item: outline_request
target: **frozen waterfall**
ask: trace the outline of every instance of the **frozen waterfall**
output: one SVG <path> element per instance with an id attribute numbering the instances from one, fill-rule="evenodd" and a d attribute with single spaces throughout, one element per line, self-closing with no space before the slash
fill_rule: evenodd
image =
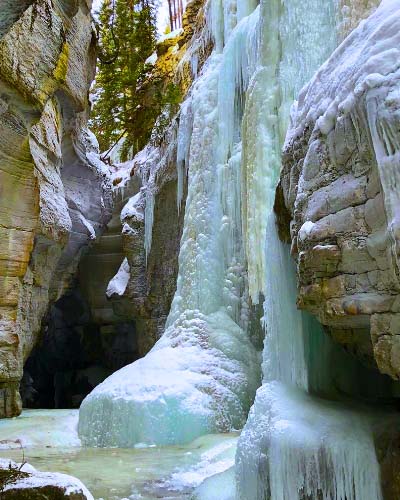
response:
<path id="1" fill-rule="evenodd" d="M 265 296 L 264 311 L 266 334 L 263 356 L 263 382 L 239 440 L 236 461 L 237 500 L 302 500 L 307 499 L 338 500 L 378 500 L 382 498 L 379 467 L 376 455 L 372 429 L 377 415 L 366 407 L 342 402 L 347 396 L 367 398 L 391 390 L 382 377 L 372 375 L 338 347 L 326 336 L 316 320 L 297 310 L 295 270 L 288 247 L 279 240 L 272 208 L 275 188 L 280 167 L 280 153 L 289 120 L 289 111 L 294 96 L 335 47 L 337 17 L 334 1 L 291 1 L 282 3 L 274 0 L 261 3 L 263 26 L 260 47 L 260 66 L 249 88 L 244 112 L 243 139 L 243 171 L 247 173 L 247 201 L 244 205 L 244 219 L 249 268 L 250 293 L 254 301 L 261 290 Z M 257 250 L 252 240 L 257 230 L 259 234 L 255 241 L 266 235 L 264 248 Z M 261 211 L 259 189 L 264 185 Z M 253 134 L 255 116 L 257 130 L 263 133 Z"/>
<path id="2" fill-rule="evenodd" d="M 96 388 L 84 401 L 80 410 L 79 433 L 85 445 L 126 447 L 142 442 L 162 445 L 188 442 L 203 434 L 241 428 L 245 422 L 257 388 L 260 384 L 259 355 L 248 337 L 248 288 L 241 216 L 241 102 L 255 67 L 254 49 L 259 35 L 260 9 L 251 2 L 239 1 L 237 7 L 218 0 L 209 0 L 207 22 L 216 47 L 195 82 L 182 109 L 183 118 L 178 133 L 178 185 L 182 186 L 182 168 L 188 172 L 188 192 L 179 259 L 177 287 L 165 333 L 146 357 L 118 371 Z M 180 201 L 182 187 L 178 187 L 178 205 Z"/>
<path id="3" fill-rule="evenodd" d="M 361 406 L 339 403 L 339 393 L 368 396 L 365 392 L 374 382 L 363 384 L 370 375 L 367 369 L 362 368 L 329 339 L 315 320 L 297 310 L 295 302 L 296 290 L 295 271 L 288 246 L 279 241 L 273 214 L 267 227 L 267 252 L 269 259 L 267 270 L 267 286 L 268 294 L 265 305 L 266 334 L 263 365 L 264 383 L 258 391 L 246 425 L 240 437 L 236 456 L 238 499 L 302 500 L 306 498 L 329 500 L 378 500 L 382 499 L 379 469 L 372 434 L 373 420 L 383 418 Z M 318 398 L 309 393 L 323 394 L 327 399 Z M 341 381 L 340 376 L 344 371 L 347 376 Z"/>
<path id="4" fill-rule="evenodd" d="M 336 0 L 262 0 L 258 6 L 253 0 L 208 0 L 206 26 L 215 48 L 200 72 L 182 106 L 177 140 L 178 208 L 182 202 L 184 177 L 188 175 L 188 189 L 176 292 L 163 336 L 146 357 L 113 374 L 87 397 L 80 408 L 79 433 L 85 445 L 131 447 L 140 442 L 162 445 L 188 442 L 203 434 L 242 428 L 260 381 L 260 357 L 249 337 L 249 305 L 264 301 L 265 342 L 262 363 L 263 380 L 239 441 L 236 462 L 237 500 L 381 500 L 382 496 L 372 428 L 376 415 L 363 406 L 344 403 L 346 396 L 370 397 L 388 388 L 376 377 L 370 385 L 368 373 L 332 343 L 315 320 L 297 310 L 295 274 L 289 248 L 279 241 L 272 210 L 281 162 L 281 150 L 290 118 L 291 105 L 305 83 L 332 52 L 337 44 L 339 24 Z M 228 470 L 199 487 L 197 498 L 216 498 L 214 488 L 222 488 L 227 499 L 232 500 L 233 470 Z M 146 251 L 151 245 L 151 224 L 146 225 Z M 152 214 L 153 197 L 147 209 Z"/>

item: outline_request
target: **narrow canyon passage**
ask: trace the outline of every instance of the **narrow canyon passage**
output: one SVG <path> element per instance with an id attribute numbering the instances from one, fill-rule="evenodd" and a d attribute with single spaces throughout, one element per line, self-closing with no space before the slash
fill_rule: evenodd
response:
<path id="1" fill-rule="evenodd" d="M 191 0 L 183 7 L 142 2 L 38 0 L 0 9 L 0 167 L 0 266 L 0 418 L 0 497 L 93 500 L 396 500 L 400 499 L 399 400 L 400 269 L 398 259 L 398 183 L 400 139 L 400 0 Z M 167 13 L 180 30 L 155 34 Z"/>

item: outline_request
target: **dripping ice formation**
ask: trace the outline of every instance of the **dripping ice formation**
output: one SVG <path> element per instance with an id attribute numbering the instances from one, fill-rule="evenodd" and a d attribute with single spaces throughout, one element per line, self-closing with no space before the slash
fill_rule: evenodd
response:
<path id="1" fill-rule="evenodd" d="M 256 70 L 250 80 L 246 97 L 242 129 L 243 138 L 242 195 L 243 228 L 249 279 L 249 292 L 254 304 L 258 303 L 260 293 L 265 294 L 265 275 L 267 262 L 265 250 L 265 233 L 268 216 L 273 206 L 276 186 L 280 171 L 280 153 L 283 140 L 289 121 L 289 112 L 291 104 L 304 83 L 309 79 L 320 64 L 325 60 L 335 47 L 335 35 L 334 28 L 336 16 L 333 1 L 309 0 L 305 1 L 293 0 L 286 2 L 279 0 L 262 0 L 260 4 L 260 21 L 257 45 L 253 46 Z M 320 43 L 323 36 L 324 43 Z"/>
<path id="2" fill-rule="evenodd" d="M 370 376 L 368 370 L 362 368 L 330 341 L 316 321 L 297 310 L 295 302 L 296 290 L 295 271 L 288 246 L 279 241 L 273 214 L 267 227 L 267 251 L 270 261 L 267 271 L 267 286 L 268 294 L 265 304 L 265 318 L 267 325 L 263 364 L 264 383 L 258 391 L 247 422 L 239 440 L 236 462 L 238 499 L 301 500 L 305 498 L 321 498 L 325 500 L 382 500 L 379 470 L 372 433 L 373 421 L 382 417 L 373 414 L 362 407 L 345 405 L 337 401 L 336 389 L 343 382 L 338 379 L 341 373 L 346 372 L 345 384 L 341 389 L 353 396 L 364 392 L 363 382 Z M 317 392 L 330 399 L 322 399 L 308 394 Z M 375 387 L 373 379 L 364 386 Z M 349 379 L 353 385 L 349 388 Z"/>
<path id="3" fill-rule="evenodd" d="M 247 333 L 248 315 L 248 291 L 241 219 L 241 183 L 240 102 L 254 68 L 253 45 L 258 35 L 260 10 L 251 3 L 240 1 L 237 9 L 219 0 L 211 0 L 208 5 L 208 26 L 212 26 L 215 49 L 196 80 L 182 110 L 183 118 L 178 134 L 178 176 L 182 176 L 182 168 L 188 171 L 188 192 L 180 252 L 177 288 L 164 334 L 146 357 L 116 372 L 97 387 L 84 401 L 80 409 L 79 434 L 85 445 L 130 447 L 142 442 L 160 445 L 189 442 L 199 435 L 242 428 L 260 382 L 259 356 Z M 151 248 L 151 220 L 154 201 L 151 193 L 146 194 L 146 252 Z M 178 181 L 178 204 L 182 195 L 182 186 Z"/>
<path id="4" fill-rule="evenodd" d="M 344 402 L 343 393 L 352 399 L 378 397 L 383 394 L 390 395 L 393 388 L 391 382 L 363 368 L 331 342 L 314 320 L 296 309 L 296 289 L 295 270 L 291 261 L 289 248 L 279 240 L 273 214 L 267 222 L 266 241 L 265 310 L 266 335 L 263 356 L 263 385 L 258 391 L 247 422 L 239 440 L 236 462 L 237 499 L 301 500 L 305 498 L 321 498 L 325 500 L 381 500 L 382 496 L 379 465 L 377 459 L 373 434 L 374 422 L 386 418 L 367 407 Z M 371 91 L 367 108 L 377 117 L 377 86 L 390 84 L 397 76 L 393 72 L 392 47 L 399 32 L 397 20 L 400 2 L 388 0 L 383 2 L 371 21 L 364 22 L 336 51 L 300 94 L 299 108 L 294 108 L 293 122 L 288 140 L 303 132 L 305 124 L 315 122 L 323 134 L 328 134 L 334 125 L 335 117 L 347 112 L 358 113 L 357 100 L 369 87 Z M 369 123 L 378 163 L 381 168 L 385 165 L 384 182 L 390 177 L 394 162 L 398 162 L 390 147 L 386 147 L 386 155 L 376 146 L 393 136 L 389 133 L 378 133 L 374 120 L 361 120 L 362 124 Z M 297 24 L 310 16 L 310 8 L 318 2 L 287 2 L 288 11 L 297 4 Z M 286 123 L 288 106 L 285 102 L 276 108 L 283 116 L 276 120 Z M 289 16 L 276 23 L 291 32 Z M 299 55 L 287 49 L 281 63 Z M 274 158 L 279 147 L 272 142 L 270 157 Z M 299 68 L 297 79 L 304 83 L 306 77 Z M 304 30 L 303 36 L 315 37 L 315 32 Z M 378 68 L 386 77 L 374 73 Z M 286 78 L 286 86 L 290 88 L 290 78 Z M 303 47 L 301 36 L 297 46 Z M 285 73 L 281 67 L 277 77 Z M 311 223 L 304 231 L 312 230 Z"/>

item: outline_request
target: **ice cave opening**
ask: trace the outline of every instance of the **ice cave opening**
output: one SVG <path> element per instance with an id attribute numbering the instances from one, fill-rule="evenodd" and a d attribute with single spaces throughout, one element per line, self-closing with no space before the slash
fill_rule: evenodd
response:
<path id="1" fill-rule="evenodd" d="M 28 358 L 24 366 L 24 373 L 21 383 L 20 390 L 24 408 L 51 409 L 79 408 L 82 401 L 92 390 L 108 376 L 117 370 L 139 358 L 135 321 L 118 321 L 112 314 L 102 324 L 96 321 L 81 290 L 77 287 L 64 295 L 52 306 L 43 323 L 40 340 Z"/>

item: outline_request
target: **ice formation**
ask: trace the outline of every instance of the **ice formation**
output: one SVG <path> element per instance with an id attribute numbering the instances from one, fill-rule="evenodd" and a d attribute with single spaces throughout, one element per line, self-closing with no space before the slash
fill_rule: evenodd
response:
<path id="1" fill-rule="evenodd" d="M 256 305 L 264 295 L 266 338 L 262 363 L 263 381 L 240 439 L 236 460 L 237 495 L 240 500 L 299 500 L 310 497 L 325 500 L 378 500 L 382 499 L 378 466 L 371 430 L 374 414 L 362 407 L 343 405 L 342 394 L 368 396 L 381 389 L 368 382 L 367 372 L 342 353 L 323 333 L 316 321 L 297 310 L 295 274 L 289 251 L 279 240 L 271 212 L 280 168 L 281 149 L 290 119 L 304 121 L 319 116 L 318 125 L 323 133 L 329 132 L 336 114 L 351 109 L 356 96 L 349 92 L 342 76 L 329 73 L 331 100 L 314 99 L 321 107 L 302 108 L 302 100 L 310 87 L 300 88 L 332 52 L 338 42 L 338 3 L 334 0 L 262 0 L 259 6 L 251 0 L 208 0 L 206 25 L 214 41 L 214 50 L 195 81 L 182 109 L 177 138 L 178 208 L 182 201 L 185 176 L 189 179 L 177 287 L 164 335 L 146 357 L 114 374 L 88 396 L 80 409 L 79 432 L 84 444 L 99 446 L 133 446 L 138 443 L 172 444 L 188 442 L 203 434 L 242 427 L 258 383 L 258 356 L 248 336 L 249 298 Z M 368 53 L 363 38 L 353 34 L 349 43 L 356 45 L 348 60 L 349 85 L 361 91 L 379 86 L 387 75 L 371 75 L 377 56 L 393 65 L 397 52 L 374 46 Z M 387 182 L 397 179 L 391 168 L 398 148 L 389 125 L 378 133 L 371 118 L 367 117 L 380 163 L 388 168 Z M 209 479 L 195 491 L 196 498 L 210 498 L 221 489 L 231 496 L 225 485 L 233 479 L 230 468 Z M 150 181 L 146 187 L 145 231 L 147 253 L 151 246 L 154 200 Z M 383 16 L 399 8 L 399 0 L 385 0 L 374 16 Z M 389 14 L 385 30 L 395 31 L 396 24 Z M 314 227 L 306 223 L 299 234 L 306 236 Z M 290 106 L 300 91 L 299 108 Z M 367 57 L 372 70 L 364 76 Z M 316 78 L 325 78 L 326 64 Z M 191 65 L 197 75 L 197 58 Z M 347 98 L 340 101 L 342 87 Z M 372 97 L 370 109 L 377 113 Z"/>
<path id="2" fill-rule="evenodd" d="M 377 377 L 377 382 L 365 382 L 371 374 L 342 352 L 323 333 L 317 323 L 297 310 L 295 302 L 296 292 L 295 273 L 288 248 L 278 239 L 274 218 L 272 214 L 266 219 L 265 276 L 264 287 L 266 336 L 263 357 L 263 385 L 257 392 L 256 399 L 239 441 L 236 461 L 237 499 L 300 500 L 304 498 L 320 498 L 324 500 L 380 500 L 382 496 L 379 470 L 372 433 L 373 421 L 377 416 L 371 409 L 343 403 L 342 394 L 371 397 L 373 392 L 390 391 L 381 377 Z M 327 134 L 332 129 L 336 115 L 354 110 L 355 97 L 350 90 L 356 88 L 356 94 L 381 84 L 383 76 L 370 75 L 379 58 L 392 64 L 393 53 L 366 36 L 366 25 L 371 22 L 371 37 L 378 41 L 382 30 L 398 37 L 398 1 L 387 0 L 378 8 L 373 20 L 363 24 L 337 50 L 300 94 L 299 107 L 294 109 L 294 124 L 305 123 L 316 119 L 322 133 Z M 265 38 L 274 37 L 266 46 L 273 47 L 274 41 L 281 40 L 282 55 L 277 77 L 268 79 L 267 87 L 272 94 L 282 88 L 278 100 L 276 121 L 267 126 L 267 131 L 275 130 L 275 135 L 265 147 L 264 154 L 270 165 L 279 161 L 279 153 L 284 137 L 279 135 L 287 126 L 291 98 L 312 70 L 324 61 L 325 44 L 318 44 L 320 24 L 313 22 L 311 13 L 321 2 L 293 2 L 286 3 L 280 22 L 276 21 L 278 13 L 273 14 L 274 24 L 265 34 Z M 333 2 L 324 2 L 326 18 L 324 39 L 335 41 L 335 14 Z M 374 123 L 369 122 L 374 143 L 391 144 L 390 125 L 374 135 Z M 296 32 L 292 22 L 300 26 L 305 21 L 309 29 L 296 33 L 296 48 L 290 35 Z M 346 65 L 336 72 L 338 56 L 347 50 Z M 298 236 L 305 237 L 313 228 L 313 223 L 305 223 Z M 385 165 L 387 178 L 391 176 L 386 159 L 395 152 L 386 146 Z M 373 90 L 369 109 L 377 116 Z M 300 128 L 293 127 L 291 134 L 300 133 Z M 306 55 L 308 62 L 297 65 Z M 376 148 L 377 159 L 382 148 Z M 275 2 L 268 2 L 269 9 Z"/>
<path id="3" fill-rule="evenodd" d="M 243 138 L 242 193 L 243 227 L 249 278 L 249 290 L 253 303 L 257 303 L 261 292 L 265 295 L 265 281 L 266 257 L 264 244 L 267 218 L 274 202 L 275 190 L 280 170 L 280 154 L 282 143 L 289 121 L 290 107 L 301 86 L 310 78 L 317 67 L 334 50 L 336 37 L 334 28 L 335 18 L 334 2 L 316 0 L 281 2 L 281 0 L 261 1 L 260 23 L 258 29 L 257 42 L 253 41 L 253 65 L 256 69 L 251 78 L 247 92 L 243 120 Z M 324 43 L 319 42 L 323 35 Z"/>
<path id="4" fill-rule="evenodd" d="M 24 410 L 18 419 L 4 419 L 0 420 L 0 450 L 7 450 L 14 449 L 18 450 L 36 447 L 46 447 L 50 449 L 55 447 L 70 448 L 80 447 L 81 443 L 77 434 L 78 418 L 78 410 Z"/>
<path id="5" fill-rule="evenodd" d="M 206 479 L 197 487 L 190 500 L 235 500 L 236 491 L 235 490 L 235 468 L 233 466 L 223 472 L 216 473 Z"/>
<path id="6" fill-rule="evenodd" d="M 357 373 L 357 364 L 337 347 L 323 332 L 318 323 L 296 309 L 295 298 L 295 272 L 288 247 L 279 241 L 273 215 L 267 227 L 267 251 L 270 261 L 267 271 L 267 289 L 269 293 L 265 305 L 265 318 L 267 326 L 263 364 L 264 383 L 258 391 L 246 425 L 240 437 L 236 459 L 238 499 L 300 500 L 304 498 L 321 498 L 325 500 L 378 500 L 382 499 L 379 469 L 372 434 L 373 420 L 383 418 L 361 407 L 345 405 L 338 400 L 340 392 L 347 392 L 353 396 L 363 392 L 363 380 L 368 374 L 367 370 Z M 319 393 L 331 399 L 321 399 L 308 393 Z M 346 372 L 345 382 L 336 378 Z"/>
<path id="7" fill-rule="evenodd" d="M 343 42 L 300 94 L 298 108 L 294 116 L 294 122 L 288 133 L 288 140 L 294 140 L 304 127 L 316 121 L 315 130 L 327 135 L 333 130 L 336 124 L 344 124 L 346 119 L 350 119 L 359 136 L 360 128 L 368 131 L 377 162 L 385 207 L 388 220 L 387 228 L 392 244 L 392 253 L 398 273 L 400 262 L 396 247 L 400 230 L 400 217 L 398 213 L 399 200 L 399 155 L 400 145 L 397 132 L 398 126 L 400 98 L 398 89 L 400 77 L 399 61 L 400 27 L 399 9 L 400 4 L 399 0 L 384 0 L 370 18 L 364 22 Z"/>
<path id="8" fill-rule="evenodd" d="M 259 357 L 247 334 L 248 312 L 248 292 L 241 219 L 241 182 L 240 103 L 249 81 L 252 68 L 252 48 L 259 24 L 259 10 L 251 3 L 240 2 L 237 15 L 233 5 L 224 12 L 225 1 L 210 0 L 208 14 L 216 47 L 193 86 L 183 109 L 183 118 L 178 135 L 178 169 L 186 169 L 188 173 L 188 192 L 179 260 L 177 287 L 165 333 L 146 357 L 112 375 L 86 398 L 80 409 L 79 434 L 84 444 L 99 446 L 131 446 L 143 442 L 163 445 L 188 442 L 203 434 L 243 427 L 259 381 Z M 147 253 L 150 249 L 154 198 L 149 182 L 146 191 L 145 228 Z"/>

